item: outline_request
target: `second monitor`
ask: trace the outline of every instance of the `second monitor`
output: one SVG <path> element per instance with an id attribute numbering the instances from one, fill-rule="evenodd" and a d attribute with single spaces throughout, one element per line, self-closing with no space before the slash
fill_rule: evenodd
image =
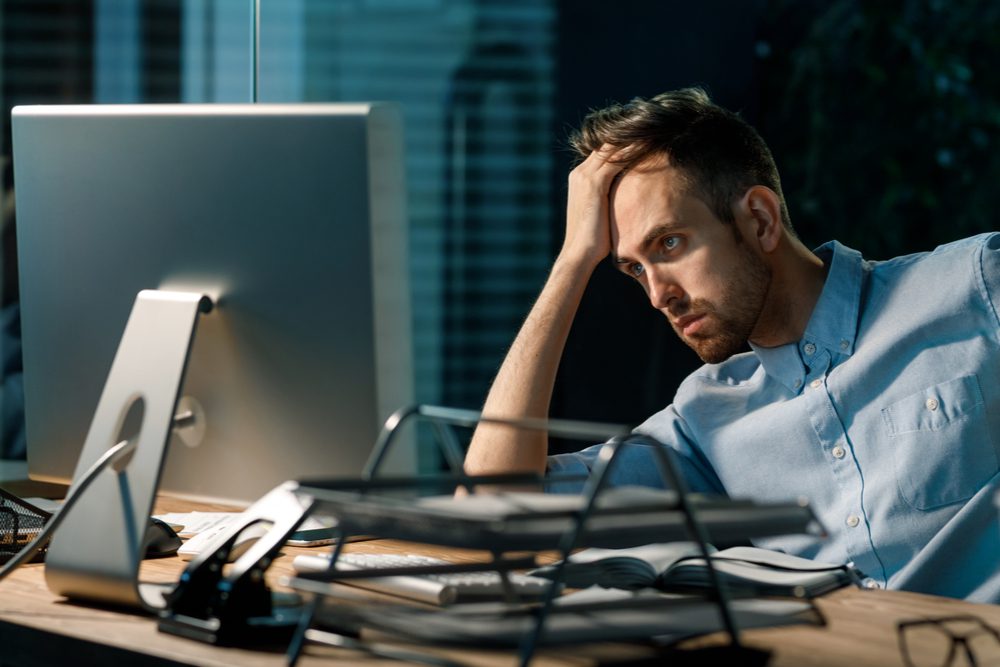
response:
<path id="1" fill-rule="evenodd" d="M 20 107 L 13 112 L 14 152 L 29 471 L 33 479 L 69 481 L 136 293 L 145 288 L 204 292 L 216 299 L 216 309 L 200 318 L 182 393 L 194 397 L 204 408 L 205 437 L 193 449 L 173 439 L 160 488 L 190 496 L 249 502 L 283 480 L 305 476 L 358 474 L 367 457 L 383 417 L 412 400 L 411 325 L 406 249 L 406 216 L 400 119 L 394 106 L 372 104 L 317 105 L 155 105 Z"/>

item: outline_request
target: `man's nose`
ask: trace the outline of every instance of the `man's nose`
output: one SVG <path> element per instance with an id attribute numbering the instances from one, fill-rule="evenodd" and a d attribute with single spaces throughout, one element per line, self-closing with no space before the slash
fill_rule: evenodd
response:
<path id="1" fill-rule="evenodd" d="M 682 298 L 683 292 L 678 284 L 671 276 L 656 272 L 650 272 L 648 276 L 648 293 L 651 304 L 655 309 L 660 310 L 667 309 L 673 300 Z"/>

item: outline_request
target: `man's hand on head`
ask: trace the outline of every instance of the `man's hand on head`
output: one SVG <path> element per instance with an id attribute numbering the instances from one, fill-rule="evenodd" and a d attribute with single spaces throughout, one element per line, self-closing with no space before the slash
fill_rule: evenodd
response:
<path id="1" fill-rule="evenodd" d="M 619 149 L 606 145 L 592 153 L 569 174 L 566 233 L 560 256 L 561 259 L 588 264 L 592 268 L 611 253 L 609 214 L 609 196 L 615 180 L 623 170 L 623 166 L 614 159 L 621 154 Z"/>

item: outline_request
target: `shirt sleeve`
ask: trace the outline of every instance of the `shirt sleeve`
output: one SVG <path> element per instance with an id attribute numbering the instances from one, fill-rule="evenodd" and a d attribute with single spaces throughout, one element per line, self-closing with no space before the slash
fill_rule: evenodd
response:
<path id="1" fill-rule="evenodd" d="M 714 472 L 690 441 L 685 432 L 683 422 L 672 406 L 653 416 L 633 431 L 651 437 L 671 449 L 676 464 L 690 491 L 715 494 L 725 494 L 724 489 Z M 659 488 L 668 487 L 667 480 L 661 472 L 657 455 L 648 443 L 635 442 L 624 444 L 618 453 L 609 473 L 608 483 L 613 486 L 635 485 Z M 582 488 L 583 482 L 564 482 L 557 479 L 561 475 L 589 475 L 594 468 L 603 444 L 598 444 L 574 453 L 555 455 L 548 458 L 548 478 L 547 491 L 563 493 L 578 493 Z"/>

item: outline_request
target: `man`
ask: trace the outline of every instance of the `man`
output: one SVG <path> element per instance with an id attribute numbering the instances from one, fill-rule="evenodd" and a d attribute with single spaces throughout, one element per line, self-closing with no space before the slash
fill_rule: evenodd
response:
<path id="1" fill-rule="evenodd" d="M 483 410 L 488 416 L 546 417 L 558 361 L 586 283 L 597 264 L 610 254 L 619 270 L 636 279 L 681 338 L 707 363 L 682 383 L 672 404 L 637 428 L 674 448 L 691 489 L 771 501 L 806 496 L 831 534 L 825 541 L 792 535 L 757 542 L 761 545 L 824 561 L 853 562 L 867 575 L 866 585 L 920 591 L 984 601 L 1000 602 L 1000 527 L 995 506 L 1000 433 L 1000 234 L 983 235 L 941 247 L 933 252 L 874 263 L 834 241 L 810 252 L 792 230 L 773 159 L 760 136 L 736 115 L 713 104 L 701 89 L 687 89 L 598 111 L 588 117 L 573 144 L 584 159 L 570 174 L 566 237 L 549 278 L 501 368 Z M 465 465 L 470 474 L 507 471 L 588 471 L 597 450 L 547 458 L 545 436 L 484 425 L 475 434 Z M 662 484 L 648 449 L 628 448 L 613 478 L 616 484 Z"/>

